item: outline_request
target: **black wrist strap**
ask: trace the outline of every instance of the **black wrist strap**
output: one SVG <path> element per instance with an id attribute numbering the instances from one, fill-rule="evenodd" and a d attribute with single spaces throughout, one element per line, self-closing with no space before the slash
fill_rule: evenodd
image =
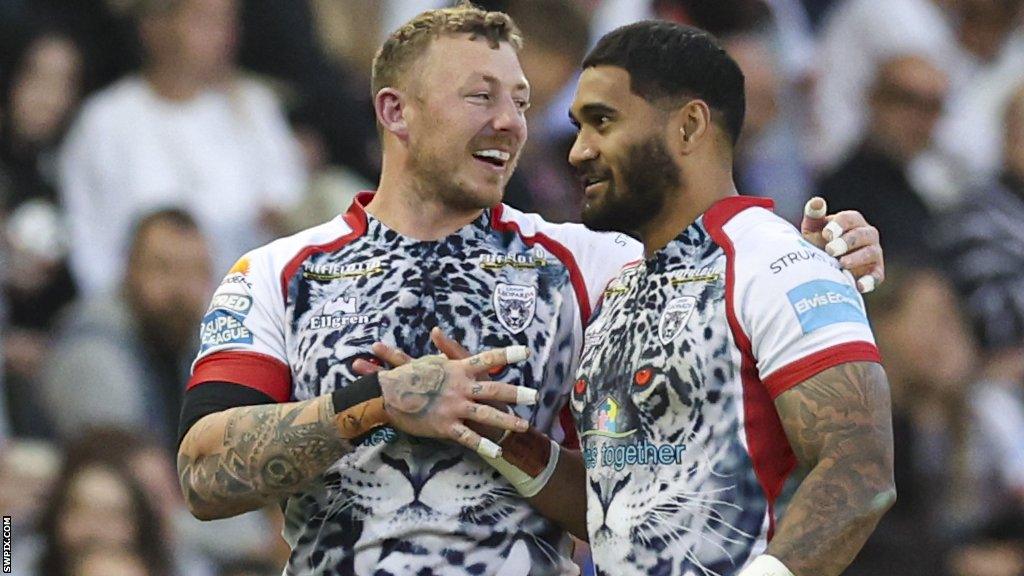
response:
<path id="1" fill-rule="evenodd" d="M 377 373 L 367 375 L 362 376 L 344 387 L 336 390 L 332 393 L 332 401 L 335 414 L 340 414 L 351 408 L 369 400 L 383 396 L 379 381 L 379 377 Z"/>

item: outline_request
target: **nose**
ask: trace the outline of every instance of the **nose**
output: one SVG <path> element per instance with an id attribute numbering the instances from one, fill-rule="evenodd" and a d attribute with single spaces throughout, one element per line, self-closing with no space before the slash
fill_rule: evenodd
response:
<path id="1" fill-rule="evenodd" d="M 577 136 L 569 152 L 569 163 L 575 167 L 579 168 L 586 163 L 596 159 L 599 155 L 596 149 L 584 136 L 582 131 L 577 134 Z"/>
<path id="2" fill-rule="evenodd" d="M 492 125 L 495 130 L 499 132 L 509 132 L 515 135 L 520 141 L 524 141 L 526 137 L 527 128 L 525 117 L 519 106 L 511 96 L 503 98 L 495 114 Z"/>

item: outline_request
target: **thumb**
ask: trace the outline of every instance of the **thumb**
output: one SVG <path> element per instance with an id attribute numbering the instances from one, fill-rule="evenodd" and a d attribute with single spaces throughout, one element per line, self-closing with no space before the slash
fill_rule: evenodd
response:
<path id="1" fill-rule="evenodd" d="M 827 215 L 827 205 L 824 199 L 816 196 L 812 198 L 805 204 L 803 217 L 801 223 L 801 233 L 806 238 L 811 235 L 820 234 L 822 230 L 827 224 L 826 213 Z"/>

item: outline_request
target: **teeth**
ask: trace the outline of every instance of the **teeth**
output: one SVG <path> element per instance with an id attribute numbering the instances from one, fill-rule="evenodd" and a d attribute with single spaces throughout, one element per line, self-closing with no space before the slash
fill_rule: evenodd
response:
<path id="1" fill-rule="evenodd" d="M 508 161 L 510 157 L 510 153 L 504 151 L 492 149 L 488 149 L 475 152 L 475 156 L 491 158 L 504 162 Z"/>

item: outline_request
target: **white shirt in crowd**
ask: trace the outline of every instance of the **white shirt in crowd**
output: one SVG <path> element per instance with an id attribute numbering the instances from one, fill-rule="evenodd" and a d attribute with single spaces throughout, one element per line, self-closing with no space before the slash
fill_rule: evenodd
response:
<path id="1" fill-rule="evenodd" d="M 210 242 L 216 267 L 225 271 L 237 255 L 269 240 L 260 223 L 261 212 L 268 208 L 286 208 L 298 200 L 305 187 L 306 177 L 299 153 L 274 94 L 253 80 L 238 79 L 226 90 L 208 90 L 185 102 L 168 101 L 158 96 L 143 78 L 131 75 L 87 100 L 65 143 L 60 160 L 61 191 L 70 229 L 70 264 L 82 292 L 91 295 L 117 284 L 122 277 L 130 233 L 136 220 L 150 211 L 171 206 L 182 207 L 194 215 Z"/>

